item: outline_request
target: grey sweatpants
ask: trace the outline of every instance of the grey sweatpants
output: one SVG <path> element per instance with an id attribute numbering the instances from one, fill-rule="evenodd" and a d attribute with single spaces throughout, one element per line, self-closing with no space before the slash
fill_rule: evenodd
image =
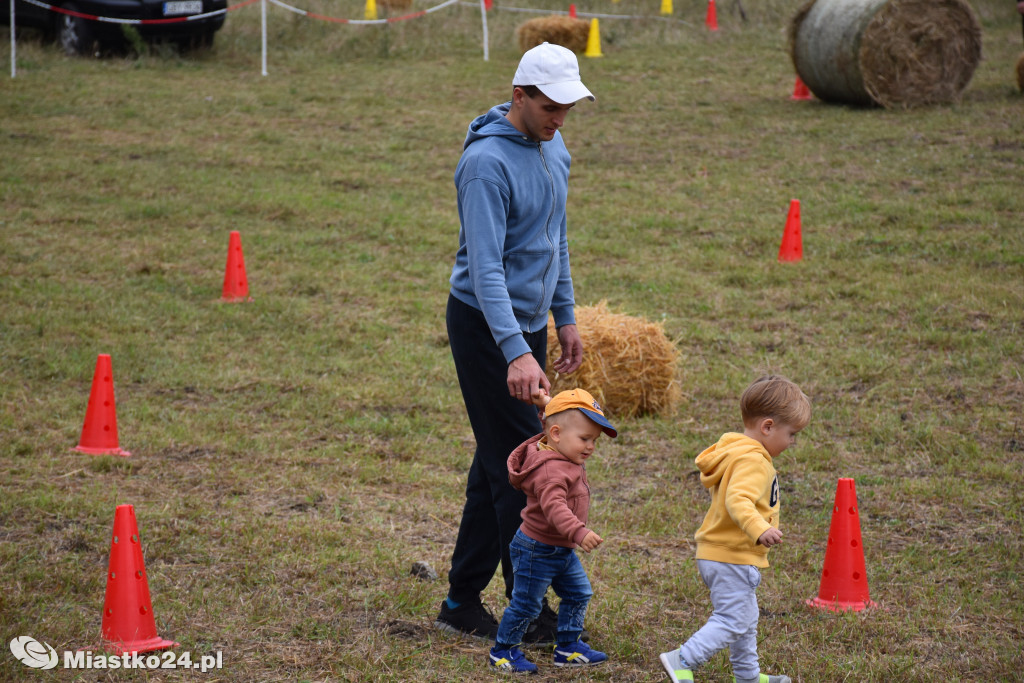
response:
<path id="1" fill-rule="evenodd" d="M 761 580 L 760 571 L 755 566 L 722 563 L 708 560 L 697 560 L 698 571 L 710 591 L 713 613 L 705 625 L 688 639 L 680 648 L 680 657 L 685 665 L 691 669 L 701 666 L 720 650 L 728 646 L 734 675 L 738 679 L 756 678 L 760 673 L 757 651 L 757 628 L 759 612 L 756 596 L 756 590 Z"/>

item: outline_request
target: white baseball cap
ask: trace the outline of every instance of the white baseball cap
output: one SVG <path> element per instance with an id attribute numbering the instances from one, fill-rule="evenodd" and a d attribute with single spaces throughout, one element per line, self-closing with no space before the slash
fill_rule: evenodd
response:
<path id="1" fill-rule="evenodd" d="M 527 51 L 521 59 L 513 80 L 513 86 L 535 85 L 544 95 L 559 104 L 571 104 L 585 98 L 594 102 L 595 98 L 581 81 L 576 55 L 570 49 L 546 42 Z"/>

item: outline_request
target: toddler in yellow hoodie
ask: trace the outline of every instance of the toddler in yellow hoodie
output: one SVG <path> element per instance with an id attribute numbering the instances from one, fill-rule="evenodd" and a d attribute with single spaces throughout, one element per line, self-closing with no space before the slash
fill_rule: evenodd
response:
<path id="1" fill-rule="evenodd" d="M 693 669 L 704 664 L 718 651 L 728 647 L 735 680 L 739 683 L 791 683 L 789 676 L 772 676 L 761 673 L 756 649 L 758 614 L 756 589 L 761 580 L 760 569 L 769 566 L 767 559 L 769 548 L 781 542 L 783 533 L 779 530 L 779 484 L 772 460 L 796 442 L 796 435 L 809 423 L 811 411 L 809 399 L 796 385 L 784 377 L 769 375 L 758 379 L 745 390 L 740 401 L 744 429 L 742 433 L 728 432 L 696 458 L 702 483 L 711 493 L 710 508 L 695 535 L 697 546 L 696 556 L 698 571 L 710 591 L 713 613 L 706 624 L 677 649 L 660 655 L 660 660 L 673 683 L 693 680 Z"/>

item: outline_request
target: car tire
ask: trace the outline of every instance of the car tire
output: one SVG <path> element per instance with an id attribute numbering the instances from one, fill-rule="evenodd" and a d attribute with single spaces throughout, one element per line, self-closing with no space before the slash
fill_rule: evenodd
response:
<path id="1" fill-rule="evenodd" d="M 95 42 L 95 32 L 91 21 L 83 18 L 66 14 L 58 14 L 56 32 L 57 41 L 64 53 L 70 56 L 92 54 Z M 63 10 L 78 11 L 77 6 L 73 3 L 64 3 Z"/>

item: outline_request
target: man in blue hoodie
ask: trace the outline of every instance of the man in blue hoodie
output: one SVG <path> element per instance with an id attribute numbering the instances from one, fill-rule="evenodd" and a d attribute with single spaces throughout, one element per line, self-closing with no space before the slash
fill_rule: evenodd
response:
<path id="1" fill-rule="evenodd" d="M 513 100 L 496 106 L 471 122 L 455 177 L 461 226 L 446 315 L 447 331 L 463 397 L 477 445 L 467 482 L 465 505 L 449 574 L 450 589 L 434 625 L 445 631 L 494 640 L 498 625 L 479 597 L 501 563 L 507 597 L 514 583 L 508 546 L 520 524 L 526 497 L 509 484 L 506 461 L 514 448 L 543 429 L 530 397 L 540 388 L 551 390 L 545 373 L 548 313 L 553 315 L 561 351 L 553 369 L 565 375 L 578 369 L 584 352 L 576 326 L 566 227 L 566 209 L 570 156 L 558 131 L 576 101 L 595 98 L 581 81 L 575 53 L 563 47 L 545 43 L 524 53 L 513 80 Z M 558 617 L 547 606 L 526 638 L 535 642 L 553 642 Z"/>

